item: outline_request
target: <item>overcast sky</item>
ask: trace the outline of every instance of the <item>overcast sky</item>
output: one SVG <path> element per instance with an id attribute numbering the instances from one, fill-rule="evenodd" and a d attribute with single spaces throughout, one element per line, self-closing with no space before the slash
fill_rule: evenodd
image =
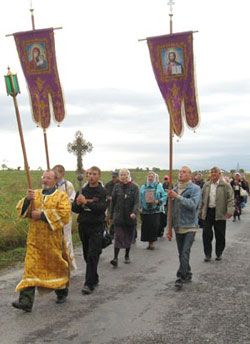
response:
<path id="1" fill-rule="evenodd" d="M 53 121 L 47 132 L 51 165 L 62 164 L 69 170 L 76 170 L 76 157 L 67 152 L 67 143 L 73 141 L 75 132 L 81 129 L 85 139 L 93 144 L 94 148 L 92 152 L 84 157 L 84 168 L 97 164 L 103 171 L 123 167 L 158 167 L 167 169 L 169 165 L 169 116 L 153 74 L 146 41 L 138 42 L 138 39 L 169 33 L 168 0 L 33 0 L 36 29 L 62 26 L 63 30 L 55 30 L 55 36 L 58 70 L 65 97 L 67 116 L 59 129 Z M 175 0 L 173 23 L 173 32 L 190 31 L 200 31 L 194 34 L 194 49 L 200 110 L 200 125 L 194 132 L 185 126 L 183 137 L 179 140 L 174 138 L 173 168 L 179 168 L 183 165 L 188 165 L 194 170 L 205 169 L 216 165 L 227 170 L 234 169 L 238 166 L 250 172 L 249 146 L 250 136 L 250 61 L 249 26 L 250 0 Z M 18 98 L 29 165 L 31 169 L 46 168 L 46 163 L 42 130 L 32 121 L 28 96 L 13 37 L 6 38 L 5 34 L 31 29 L 30 10 L 30 0 L 10 0 L 0 2 L 0 67 L 1 75 L 6 74 L 8 64 L 18 75 L 21 92 Z M 4 78 L 0 82 L 0 163 L 15 168 L 23 165 L 23 159 L 12 99 L 6 96 Z"/>

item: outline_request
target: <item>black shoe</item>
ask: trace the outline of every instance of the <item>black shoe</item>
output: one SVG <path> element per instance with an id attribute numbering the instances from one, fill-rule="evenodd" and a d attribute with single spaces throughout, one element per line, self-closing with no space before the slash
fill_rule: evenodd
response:
<path id="1" fill-rule="evenodd" d="M 192 275 L 187 275 L 184 281 L 185 282 L 192 282 Z"/>
<path id="2" fill-rule="evenodd" d="M 59 295 L 61 296 L 57 296 L 56 304 L 57 302 L 57 304 L 61 304 L 65 302 L 67 297 L 66 295 Z"/>
<path id="3" fill-rule="evenodd" d="M 130 258 L 125 256 L 124 261 L 125 264 L 130 264 L 131 262 Z"/>
<path id="4" fill-rule="evenodd" d="M 206 256 L 205 255 L 204 262 L 209 262 L 211 260 L 211 256 Z"/>
<path id="5" fill-rule="evenodd" d="M 110 263 L 112 265 L 115 267 L 119 266 L 118 265 L 118 260 L 119 259 L 115 258 L 111 260 Z"/>
<path id="6" fill-rule="evenodd" d="M 222 259 L 222 255 L 220 255 L 216 257 L 215 260 L 217 261 L 221 261 Z"/>
<path id="7" fill-rule="evenodd" d="M 31 312 L 32 310 L 32 308 L 22 304 L 18 301 L 14 301 L 13 303 L 12 301 L 12 306 L 15 308 L 20 309 L 26 312 Z"/>
<path id="8" fill-rule="evenodd" d="M 232 222 L 236 222 L 236 218 L 234 218 Z"/>
<path id="9" fill-rule="evenodd" d="M 180 278 L 178 278 L 175 282 L 175 287 L 180 288 L 182 288 L 183 284 L 183 280 Z"/>
<path id="10" fill-rule="evenodd" d="M 89 287 L 88 285 L 84 285 L 83 289 L 82 290 L 82 294 L 88 295 L 93 293 L 94 289 L 93 287 Z"/>

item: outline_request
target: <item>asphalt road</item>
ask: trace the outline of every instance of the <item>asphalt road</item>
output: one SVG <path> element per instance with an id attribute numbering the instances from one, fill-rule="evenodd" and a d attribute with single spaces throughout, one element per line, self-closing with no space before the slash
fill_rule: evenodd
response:
<path id="1" fill-rule="evenodd" d="M 201 232 L 197 233 L 191 254 L 191 263 L 193 274 L 193 282 L 184 285 L 180 292 L 174 287 L 175 275 L 178 265 L 178 259 L 175 238 L 169 243 L 165 237 L 157 241 L 155 251 L 146 250 L 146 244 L 139 241 L 132 247 L 131 256 L 132 264 L 124 264 L 121 250 L 118 269 L 113 268 L 109 262 L 113 254 L 113 247 L 106 248 L 101 256 L 99 267 L 100 284 L 93 294 L 87 296 L 81 294 L 85 266 L 83 262 L 80 248 L 76 250 L 78 270 L 73 273 L 69 296 L 67 302 L 61 305 L 55 303 L 56 298 L 54 293 L 44 296 L 36 295 L 32 314 L 12 308 L 11 303 L 18 296 L 14 290 L 22 275 L 22 268 L 0 273 L 0 344 L 36 344 L 40 343 L 81 344 L 147 344 L 151 343 L 168 344 L 246 344 L 250 342 L 250 205 L 244 211 L 241 220 L 234 223 L 230 219 L 227 224 L 227 245 L 222 261 L 218 262 L 213 259 L 208 263 L 204 263 L 201 236 Z"/>

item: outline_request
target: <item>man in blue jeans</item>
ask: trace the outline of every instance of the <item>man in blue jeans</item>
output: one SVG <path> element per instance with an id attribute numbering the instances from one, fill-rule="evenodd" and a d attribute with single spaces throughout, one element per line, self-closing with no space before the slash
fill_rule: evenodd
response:
<path id="1" fill-rule="evenodd" d="M 191 249 L 198 226 L 198 210 L 201 198 L 201 191 L 200 187 L 192 183 L 191 179 L 192 173 L 189 167 L 184 166 L 179 170 L 178 182 L 173 189 L 169 191 L 168 196 L 173 199 L 172 208 L 172 221 L 175 232 L 180 264 L 177 273 L 177 279 L 174 285 L 178 288 L 181 288 L 184 282 L 191 281 L 192 277 L 191 267 L 189 262 Z"/>

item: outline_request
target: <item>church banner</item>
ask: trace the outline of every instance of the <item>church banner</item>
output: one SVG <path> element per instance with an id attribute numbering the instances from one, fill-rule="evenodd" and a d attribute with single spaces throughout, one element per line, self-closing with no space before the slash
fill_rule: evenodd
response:
<path id="1" fill-rule="evenodd" d="M 22 68 L 27 82 L 31 100 L 33 117 L 34 121 L 40 126 L 45 129 L 49 127 L 51 118 L 51 109 L 53 109 L 54 120 L 58 123 L 62 122 L 65 116 L 64 101 L 57 68 L 55 50 L 54 33 L 52 28 L 47 29 L 35 30 L 15 33 L 14 36 Z"/>
<path id="2" fill-rule="evenodd" d="M 147 38 L 148 45 L 154 74 L 172 120 L 173 128 L 174 132 L 177 136 L 181 136 L 183 132 L 183 117 L 185 117 L 187 124 L 190 128 L 194 128 L 198 125 L 199 121 L 198 105 L 197 105 L 193 57 L 193 36 L 192 32 L 186 32 Z"/>

